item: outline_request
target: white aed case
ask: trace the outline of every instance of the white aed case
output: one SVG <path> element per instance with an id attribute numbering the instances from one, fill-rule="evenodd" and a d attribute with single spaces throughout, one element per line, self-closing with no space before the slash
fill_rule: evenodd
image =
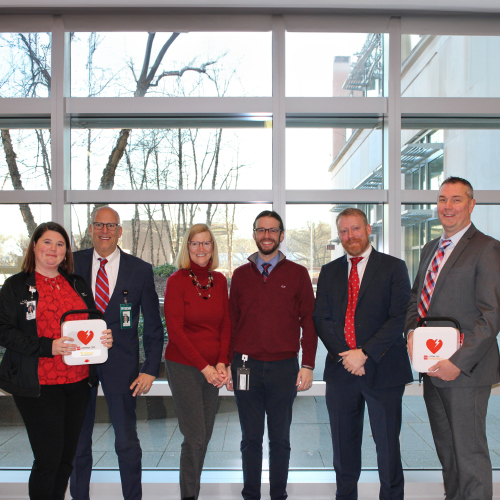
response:
<path id="1" fill-rule="evenodd" d="M 456 328 L 447 326 L 443 327 L 418 327 L 414 330 L 413 337 L 413 354 L 412 365 L 414 370 L 421 373 L 426 373 L 434 365 L 439 361 L 449 359 L 460 347 L 460 326 L 458 322 L 452 318 L 438 318 L 429 317 L 420 319 L 418 325 L 424 322 L 446 321 L 454 323 Z"/>
<path id="2" fill-rule="evenodd" d="M 108 358 L 108 348 L 102 345 L 100 338 L 103 331 L 107 329 L 107 325 L 103 319 L 103 315 L 100 310 L 89 309 L 85 310 L 77 310 L 67 311 L 61 318 L 61 335 L 75 339 L 69 343 L 77 345 L 77 349 L 70 354 L 62 357 L 64 363 L 71 366 L 75 365 L 96 364 L 104 363 Z M 87 313 L 99 316 L 102 319 L 93 319 L 69 321 L 65 321 L 67 315 L 78 313 Z"/>

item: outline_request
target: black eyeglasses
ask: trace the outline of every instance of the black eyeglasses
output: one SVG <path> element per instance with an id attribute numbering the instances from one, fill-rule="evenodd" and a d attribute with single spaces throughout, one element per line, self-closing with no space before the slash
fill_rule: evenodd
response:
<path id="1" fill-rule="evenodd" d="M 276 235 L 280 233 L 281 231 L 281 229 L 277 228 L 263 228 L 259 227 L 261 228 L 255 228 L 254 231 L 256 234 L 263 235 L 267 232 L 272 235 Z"/>
<path id="2" fill-rule="evenodd" d="M 107 223 L 97 222 L 93 222 L 92 224 L 94 228 L 98 230 L 102 230 L 105 225 L 109 231 L 116 231 L 117 227 L 121 225 L 117 223 Z"/>

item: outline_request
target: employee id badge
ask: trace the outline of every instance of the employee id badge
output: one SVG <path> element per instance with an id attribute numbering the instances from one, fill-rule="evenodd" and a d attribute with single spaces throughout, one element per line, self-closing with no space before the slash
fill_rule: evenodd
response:
<path id="1" fill-rule="evenodd" d="M 241 367 L 242 368 L 237 368 L 237 385 L 236 389 L 248 391 L 250 388 L 249 382 L 250 374 L 250 370 L 249 368 Z"/>
<path id="2" fill-rule="evenodd" d="M 26 302 L 26 320 L 32 320 L 36 319 L 36 301 L 32 300 L 34 301 L 30 301 Z"/>
<path id="3" fill-rule="evenodd" d="M 128 329 L 132 328 L 132 304 L 126 303 L 124 304 L 120 304 L 120 319 L 121 329 Z"/>
<path id="4" fill-rule="evenodd" d="M 242 355 L 243 366 L 237 369 L 237 379 L 236 390 L 243 390 L 248 391 L 250 388 L 250 382 L 249 384 L 250 376 L 250 368 L 245 367 L 245 363 L 248 359 L 248 355 Z"/>

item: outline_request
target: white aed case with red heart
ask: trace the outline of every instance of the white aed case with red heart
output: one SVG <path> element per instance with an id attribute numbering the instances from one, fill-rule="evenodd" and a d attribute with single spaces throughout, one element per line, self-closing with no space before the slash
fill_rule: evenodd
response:
<path id="1" fill-rule="evenodd" d="M 428 372 L 430 367 L 442 360 L 448 359 L 460 348 L 460 333 L 458 329 L 451 327 L 419 327 L 414 330 L 413 339 L 413 356 L 412 365 L 414 370 L 421 373 Z"/>
<path id="2" fill-rule="evenodd" d="M 108 358 L 108 349 L 102 345 L 100 338 L 103 331 L 107 329 L 105 321 L 101 319 L 86 319 L 88 320 L 65 321 L 61 324 L 61 336 L 72 337 L 74 340 L 68 343 L 77 345 L 77 349 L 70 354 L 61 357 L 65 364 L 73 366 L 74 365 L 97 364 L 104 363 Z"/>

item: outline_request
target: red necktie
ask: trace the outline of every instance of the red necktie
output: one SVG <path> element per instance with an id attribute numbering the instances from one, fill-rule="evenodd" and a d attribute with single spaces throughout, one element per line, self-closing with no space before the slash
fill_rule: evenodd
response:
<path id="1" fill-rule="evenodd" d="M 96 278 L 95 291 L 95 302 L 98 309 L 104 313 L 108 304 L 109 300 L 109 284 L 107 275 L 104 267 L 108 260 L 99 258 L 100 262 L 100 267 L 97 274 Z"/>
<path id="2" fill-rule="evenodd" d="M 358 264 L 364 257 L 354 257 L 350 259 L 351 261 L 351 268 L 348 285 L 348 303 L 345 320 L 345 336 L 348 346 L 352 349 L 356 349 L 355 324 L 354 325 L 355 311 L 359 292 L 360 282 L 357 267 Z"/>

